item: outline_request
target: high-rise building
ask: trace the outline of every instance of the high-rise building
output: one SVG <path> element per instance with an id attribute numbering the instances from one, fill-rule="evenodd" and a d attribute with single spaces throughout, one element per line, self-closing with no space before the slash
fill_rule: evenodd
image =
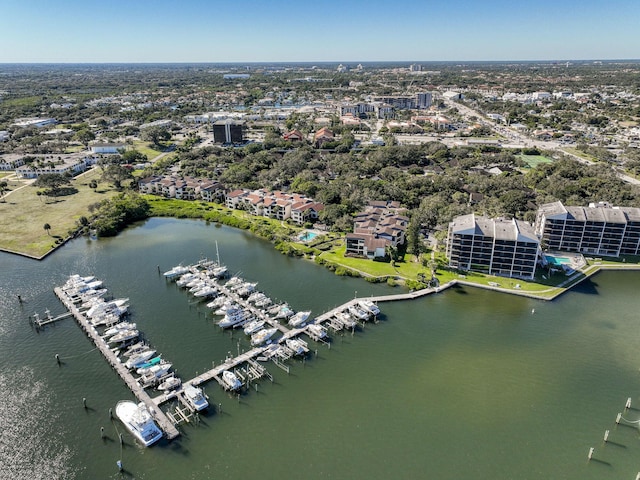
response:
<path id="1" fill-rule="evenodd" d="M 243 123 L 235 120 L 227 119 L 215 122 L 213 125 L 214 142 L 224 144 L 238 144 L 243 142 Z"/>

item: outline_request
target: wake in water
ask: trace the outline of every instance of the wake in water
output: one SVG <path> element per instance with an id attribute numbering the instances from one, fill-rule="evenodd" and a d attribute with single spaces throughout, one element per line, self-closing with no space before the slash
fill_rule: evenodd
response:
<path id="1" fill-rule="evenodd" d="M 69 479 L 75 477 L 76 473 L 69 467 L 72 455 L 67 445 L 62 444 L 60 438 L 52 434 L 50 426 L 56 419 L 56 412 L 52 409 L 50 399 L 43 383 L 37 380 L 33 372 L 25 367 L 13 372 L 9 376 L 5 373 L 0 374 L 0 447 L 0 480 L 46 480 Z"/>

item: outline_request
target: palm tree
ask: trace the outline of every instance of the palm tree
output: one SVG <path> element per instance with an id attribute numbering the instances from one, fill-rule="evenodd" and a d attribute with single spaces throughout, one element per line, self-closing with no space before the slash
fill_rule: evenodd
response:
<path id="1" fill-rule="evenodd" d="M 50 231 L 51 227 L 50 225 L 51 224 L 45 223 L 43 227 L 47 233 L 49 235 L 50 235 Z"/>
<path id="2" fill-rule="evenodd" d="M 3 197 L 7 189 L 8 185 L 9 184 L 5 181 L 0 181 L 0 198 L 2 198 L 4 199 L 2 200 L 6 202 Z"/>

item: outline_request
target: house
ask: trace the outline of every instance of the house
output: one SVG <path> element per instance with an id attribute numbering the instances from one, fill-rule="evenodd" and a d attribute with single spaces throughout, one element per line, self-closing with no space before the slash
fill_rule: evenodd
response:
<path id="1" fill-rule="evenodd" d="M 300 141 L 304 140 L 304 136 L 299 130 L 295 129 L 291 131 L 284 134 L 283 135 L 283 139 L 287 141 Z"/>
<path id="2" fill-rule="evenodd" d="M 322 203 L 314 202 L 307 199 L 304 200 L 291 205 L 291 217 L 292 221 L 299 225 L 302 225 L 307 222 L 317 220 L 319 217 L 319 212 L 324 209 L 324 205 Z"/>
<path id="3" fill-rule="evenodd" d="M 385 240 L 376 238 L 372 236 L 352 233 L 346 235 L 346 251 L 345 255 L 349 254 L 355 256 L 372 259 L 377 258 L 382 258 L 385 256 L 387 243 Z"/>
<path id="4" fill-rule="evenodd" d="M 7 154 L 3 155 L 0 155 L 0 170 L 5 171 L 15 170 L 17 168 L 25 164 L 24 159 L 24 155 L 18 154 Z"/>
<path id="5" fill-rule="evenodd" d="M 378 201 L 370 201 L 364 212 L 357 213 L 355 217 L 353 234 L 348 234 L 347 239 L 345 255 L 350 255 L 368 258 L 384 257 L 387 246 L 397 247 L 405 242 L 405 233 L 410 220 L 405 216 L 401 215 L 402 210 L 398 202 Z"/>
<path id="6" fill-rule="evenodd" d="M 332 142 L 334 139 L 334 134 L 331 130 L 326 127 L 322 127 L 321 129 L 317 131 L 314 135 L 314 142 L 316 147 L 320 148 L 324 143 L 328 142 Z"/>
<path id="7" fill-rule="evenodd" d="M 533 279 L 540 249 L 540 243 L 532 226 L 525 222 L 515 219 L 489 218 L 472 214 L 455 217 L 449 225 L 447 240 L 446 251 L 450 267 L 462 270 L 470 270 L 509 277 Z"/>

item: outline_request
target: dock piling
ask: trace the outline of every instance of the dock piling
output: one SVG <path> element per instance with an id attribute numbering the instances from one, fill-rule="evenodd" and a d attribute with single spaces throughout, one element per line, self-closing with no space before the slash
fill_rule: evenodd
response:
<path id="1" fill-rule="evenodd" d="M 113 415 L 112 408 L 109 408 L 109 418 L 112 419 L 113 419 Z"/>
<path id="2" fill-rule="evenodd" d="M 82 401 L 84 409 L 87 409 L 87 402 L 86 397 L 83 397 Z"/>
<path id="3" fill-rule="evenodd" d="M 100 430 L 101 434 L 101 438 L 103 438 L 104 440 L 105 436 L 104 431 L 104 427 L 101 427 Z"/>
<path id="4" fill-rule="evenodd" d="M 123 440 L 123 434 L 121 433 L 119 433 L 119 437 L 120 445 L 123 445 L 124 441 Z"/>
<path id="5" fill-rule="evenodd" d="M 55 358 L 58 365 L 62 364 L 61 363 L 60 359 L 59 354 L 55 354 Z"/>
<path id="6" fill-rule="evenodd" d="M 631 397 L 629 397 L 626 402 L 625 406 L 625 410 L 627 410 L 631 408 Z"/>

